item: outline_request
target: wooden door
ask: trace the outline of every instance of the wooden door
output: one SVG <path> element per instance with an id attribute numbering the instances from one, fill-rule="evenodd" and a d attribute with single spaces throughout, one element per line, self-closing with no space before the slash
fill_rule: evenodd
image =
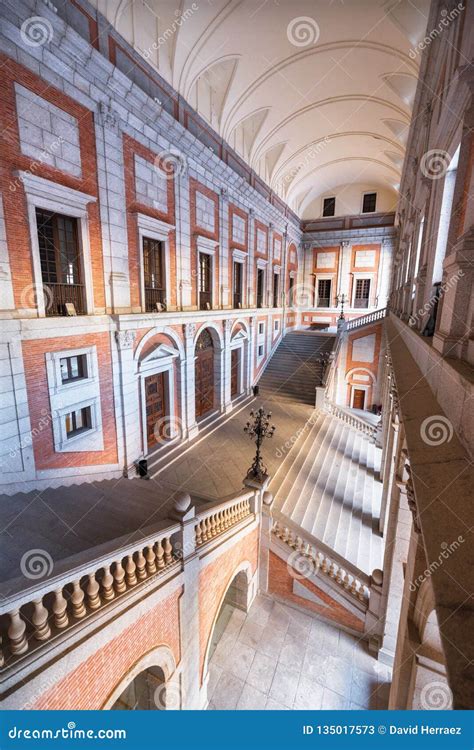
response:
<path id="1" fill-rule="evenodd" d="M 239 378 L 240 356 L 240 349 L 233 349 L 231 352 L 231 397 L 234 398 L 239 394 Z"/>
<path id="2" fill-rule="evenodd" d="M 145 381 L 146 415 L 146 422 L 148 450 L 158 443 L 163 436 L 165 411 L 165 391 L 164 372 L 147 377 Z"/>
<path id="3" fill-rule="evenodd" d="M 354 389 L 353 404 L 353 408 L 363 410 L 365 406 L 365 391 L 361 389 Z"/>
<path id="4" fill-rule="evenodd" d="M 198 418 L 203 416 L 212 410 L 214 406 L 214 355 L 213 348 L 209 350 L 205 350 L 199 353 L 196 359 L 196 376 L 195 380 L 196 396 L 196 417 Z"/>

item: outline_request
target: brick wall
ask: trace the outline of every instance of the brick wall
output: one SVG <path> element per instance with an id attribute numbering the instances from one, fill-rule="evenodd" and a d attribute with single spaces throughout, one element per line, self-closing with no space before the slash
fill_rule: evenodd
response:
<path id="1" fill-rule="evenodd" d="M 349 334 L 345 371 L 347 386 L 347 406 L 351 406 L 351 393 L 353 387 L 364 386 L 368 388 L 364 407 L 368 409 L 372 406 L 379 368 L 379 360 L 382 338 L 382 323 L 377 323 L 372 326 L 366 326 Z"/>
<path id="2" fill-rule="evenodd" d="M 250 562 L 252 574 L 256 571 L 258 555 L 258 529 L 250 533 L 237 544 L 223 555 L 212 562 L 201 571 L 199 579 L 200 643 L 200 661 L 201 683 L 203 678 L 204 662 L 209 640 L 211 636 L 214 623 L 224 596 L 239 566 L 244 562 Z"/>
<path id="3" fill-rule="evenodd" d="M 124 629 L 123 632 L 97 651 L 35 701 L 31 707 L 35 710 L 100 710 L 115 688 L 142 657 L 159 646 L 164 644 L 170 648 L 177 664 L 180 660 L 180 635 L 179 600 L 182 594 L 181 590 L 169 597 L 135 623 Z"/>
<path id="4" fill-rule="evenodd" d="M 193 178 L 190 178 L 190 219 L 191 241 L 191 269 L 192 291 L 192 305 L 197 307 L 199 303 L 198 298 L 198 244 L 197 235 L 219 242 L 219 197 L 215 192 Z M 218 247 L 212 261 L 213 281 L 213 305 L 219 300 L 219 249 Z M 209 219 L 204 217 L 209 214 L 211 202 L 214 206 L 214 231 L 212 231 Z M 203 212 L 202 198 L 207 198 L 207 212 Z"/>

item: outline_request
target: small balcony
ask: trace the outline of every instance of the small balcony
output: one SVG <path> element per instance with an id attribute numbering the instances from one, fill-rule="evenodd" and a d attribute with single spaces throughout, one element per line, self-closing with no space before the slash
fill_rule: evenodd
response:
<path id="1" fill-rule="evenodd" d="M 82 315 L 86 314 L 85 294 L 85 288 L 83 284 L 51 283 L 44 283 L 43 286 L 44 293 L 45 311 L 46 316 L 50 317 L 74 315 Z M 67 305 L 74 305 L 74 311 L 72 308 L 68 311 Z"/>
<path id="2" fill-rule="evenodd" d="M 145 308 L 146 312 L 159 312 L 158 304 L 165 306 L 165 290 L 155 288 L 145 287 Z"/>
<path id="3" fill-rule="evenodd" d="M 242 294 L 239 292 L 234 292 L 233 295 L 233 308 L 236 309 L 240 309 L 242 306 Z"/>
<path id="4" fill-rule="evenodd" d="M 330 307 L 330 303 L 331 301 L 329 297 L 319 297 L 318 300 L 318 304 L 317 306 L 321 308 L 328 308 Z"/>
<path id="5" fill-rule="evenodd" d="M 369 304 L 369 302 L 368 298 L 356 298 L 354 301 L 354 308 L 358 308 L 359 309 L 364 308 L 364 309 L 368 308 Z"/>
<path id="6" fill-rule="evenodd" d="M 199 291 L 199 310 L 208 310 L 212 308 L 211 299 L 211 291 Z"/>

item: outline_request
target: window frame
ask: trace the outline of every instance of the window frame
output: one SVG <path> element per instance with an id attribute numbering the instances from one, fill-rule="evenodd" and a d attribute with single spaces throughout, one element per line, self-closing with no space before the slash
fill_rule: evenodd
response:
<path id="1" fill-rule="evenodd" d="M 322 208 L 321 217 L 324 218 L 330 218 L 335 216 L 336 206 L 336 196 L 327 196 L 322 198 Z M 332 213 L 327 214 L 326 212 L 325 214 L 326 206 L 326 201 L 333 201 L 333 209 Z"/>
<path id="2" fill-rule="evenodd" d="M 361 210 L 361 214 L 367 214 L 376 213 L 377 211 L 377 192 L 372 190 L 373 191 L 368 191 L 363 193 L 362 198 Z M 365 202 L 367 196 L 373 196 L 371 195 L 375 196 L 374 207 L 374 209 L 369 211 L 370 210 L 364 210 L 364 206 Z"/>

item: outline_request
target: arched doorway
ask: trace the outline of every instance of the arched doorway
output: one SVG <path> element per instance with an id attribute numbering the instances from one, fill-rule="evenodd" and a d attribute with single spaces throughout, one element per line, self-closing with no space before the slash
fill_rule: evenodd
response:
<path id="1" fill-rule="evenodd" d="M 138 674 L 126 687 L 111 707 L 111 710 L 165 710 L 166 706 L 166 691 L 165 676 L 163 671 L 160 667 L 152 666 Z"/>
<path id="2" fill-rule="evenodd" d="M 195 362 L 195 398 L 196 402 L 195 407 L 196 418 L 199 419 L 205 416 L 215 409 L 215 375 L 214 371 L 215 367 L 215 356 L 213 340 L 209 329 L 204 329 L 197 339 L 195 351 L 196 355 Z"/>

